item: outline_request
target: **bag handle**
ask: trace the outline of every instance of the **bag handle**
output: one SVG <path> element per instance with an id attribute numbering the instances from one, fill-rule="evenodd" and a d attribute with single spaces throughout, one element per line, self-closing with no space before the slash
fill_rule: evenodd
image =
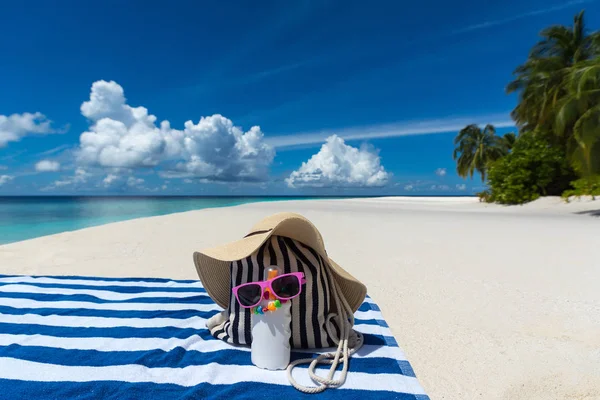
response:
<path id="1" fill-rule="evenodd" d="M 332 276 L 329 268 L 325 268 L 332 290 L 335 302 L 338 306 L 339 315 L 335 314 L 329 315 L 326 321 L 326 328 L 329 334 L 332 338 L 333 327 L 331 321 L 333 317 L 339 317 L 340 327 L 340 337 L 336 338 L 338 345 L 335 353 L 325 353 L 320 355 L 316 358 L 307 358 L 294 361 L 288 365 L 287 370 L 288 379 L 294 388 L 302 392 L 309 394 L 320 393 L 330 387 L 339 387 L 345 382 L 348 370 L 348 364 L 350 356 L 360 349 L 363 344 L 363 335 L 359 332 L 354 331 L 352 328 L 354 324 L 354 316 L 352 310 Z M 318 386 L 309 387 L 300 384 L 292 377 L 292 370 L 296 365 L 310 363 L 308 371 L 310 377 Z M 327 377 L 321 377 L 316 374 L 316 367 L 320 364 L 331 364 Z M 342 370 L 339 379 L 332 379 L 340 362 L 342 363 Z M 351 349 L 350 347 L 351 333 L 353 341 Z"/>

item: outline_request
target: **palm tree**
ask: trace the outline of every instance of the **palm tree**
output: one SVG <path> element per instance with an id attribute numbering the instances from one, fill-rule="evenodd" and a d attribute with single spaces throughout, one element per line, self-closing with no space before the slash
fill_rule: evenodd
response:
<path id="1" fill-rule="evenodd" d="M 458 175 L 464 178 L 468 176 L 472 178 L 475 171 L 481 174 L 482 181 L 485 181 L 487 170 L 491 162 L 495 161 L 507 153 L 506 145 L 501 137 L 495 135 L 495 127 L 487 124 L 482 131 L 476 124 L 471 124 L 462 129 L 458 134 L 454 140 L 455 147 L 453 157 L 457 162 L 457 169 Z"/>
<path id="2" fill-rule="evenodd" d="M 600 172 L 600 57 L 592 61 L 582 62 L 571 68 L 565 80 L 566 94 L 558 103 L 555 125 L 556 134 L 568 136 L 568 151 L 573 167 L 582 175 L 589 178 L 592 174 Z"/>
<path id="3" fill-rule="evenodd" d="M 561 60 L 565 66 L 570 66 L 582 61 L 588 60 L 597 54 L 597 34 L 587 35 L 584 19 L 584 11 L 582 11 L 574 17 L 574 22 L 572 27 L 557 25 L 551 26 L 541 31 L 542 40 L 533 47 L 530 53 L 530 58 L 557 58 Z"/>
<path id="4" fill-rule="evenodd" d="M 506 133 L 502 138 L 503 146 L 504 144 L 507 153 L 512 149 L 514 145 L 517 138 L 516 134 L 512 132 L 508 133 Z"/>
<path id="5" fill-rule="evenodd" d="M 530 59 L 514 71 L 515 79 L 507 87 L 507 93 L 519 92 L 519 101 L 511 115 L 522 132 L 533 131 L 540 127 L 547 127 L 552 124 L 554 107 L 558 98 L 562 97 L 563 91 L 562 82 L 564 78 L 564 65 L 559 59 L 552 58 L 548 59 Z"/>
<path id="6" fill-rule="evenodd" d="M 512 113 L 514 119 L 523 131 L 531 131 L 539 127 L 550 130 L 554 122 L 556 105 L 566 93 L 564 81 L 570 67 L 578 63 L 594 58 L 600 54 L 600 33 L 586 34 L 583 10 L 574 17 L 574 22 L 572 27 L 557 25 L 549 27 L 541 31 L 542 40 L 535 45 L 530 52 L 528 60 L 514 71 L 515 78 L 507 87 L 507 93 L 519 92 L 519 103 Z"/>

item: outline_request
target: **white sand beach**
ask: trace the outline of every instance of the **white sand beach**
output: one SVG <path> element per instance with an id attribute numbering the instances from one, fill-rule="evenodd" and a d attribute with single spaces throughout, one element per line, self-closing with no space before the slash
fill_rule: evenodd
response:
<path id="1" fill-rule="evenodd" d="M 367 285 L 369 293 L 379 305 L 399 344 L 405 351 L 420 381 L 433 400 L 440 399 L 600 399 L 600 210 L 600 201 L 577 201 L 567 204 L 556 198 L 543 199 L 524 206 L 506 207 L 483 204 L 472 198 L 380 198 L 376 199 L 313 200 L 258 203 L 226 208 L 209 209 L 122 222 L 0 246 L 0 274 L 20 274 L 166 277 L 184 279 L 197 279 L 191 255 L 196 250 L 241 238 L 257 220 L 274 212 L 291 211 L 303 214 L 315 223 L 324 236 L 330 256 Z"/>

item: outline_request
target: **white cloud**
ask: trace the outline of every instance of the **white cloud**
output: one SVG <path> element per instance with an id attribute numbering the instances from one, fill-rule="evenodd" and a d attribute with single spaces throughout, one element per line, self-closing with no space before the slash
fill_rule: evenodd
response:
<path id="1" fill-rule="evenodd" d="M 92 175 L 83 168 L 77 168 L 73 176 L 60 180 L 55 181 L 53 184 L 43 189 L 50 190 L 57 188 L 55 187 L 60 187 L 72 185 L 77 185 L 86 183 L 87 181 Z"/>
<path id="2" fill-rule="evenodd" d="M 63 186 L 73 185 L 86 183 L 88 178 L 92 175 L 88 173 L 88 172 L 81 168 L 77 168 L 73 176 L 62 180 L 58 180 L 54 182 L 54 186 L 58 187 Z"/>
<path id="3" fill-rule="evenodd" d="M 37 111 L 36 113 L 31 113 L 13 114 L 8 116 L 0 115 L 0 148 L 5 146 L 10 142 L 15 142 L 20 140 L 29 134 L 41 134 L 60 133 L 51 127 L 51 121 L 46 118 L 47 117 Z"/>
<path id="4" fill-rule="evenodd" d="M 169 187 L 166 185 L 162 185 L 161 189 L 164 190 L 165 190 Z"/>
<path id="5" fill-rule="evenodd" d="M 56 161 L 46 160 L 42 160 L 35 164 L 35 170 L 39 172 L 55 172 L 60 170 L 60 163 Z"/>
<path id="6" fill-rule="evenodd" d="M 139 186 L 143 184 L 144 183 L 144 179 L 140 178 L 136 178 L 132 176 L 130 176 L 127 181 L 127 185 L 131 187 Z"/>
<path id="7" fill-rule="evenodd" d="M 456 189 L 460 191 L 462 191 L 466 190 L 466 184 L 456 184 Z"/>
<path id="8" fill-rule="evenodd" d="M 184 183 L 189 184 L 193 183 L 193 180 L 189 179 L 184 179 L 183 181 Z"/>
<path id="9" fill-rule="evenodd" d="M 77 168 L 75 171 L 75 179 L 81 182 L 86 182 L 87 178 L 92 175 L 84 169 L 82 168 Z"/>
<path id="10" fill-rule="evenodd" d="M 112 172 L 108 173 L 97 186 L 104 186 L 105 188 L 114 187 L 118 187 L 123 188 L 127 186 L 131 188 L 141 188 L 145 181 L 143 178 L 137 178 L 134 176 L 130 176 L 126 177 L 120 174 L 121 170 L 117 169 L 113 169 Z"/>
<path id="11" fill-rule="evenodd" d="M 14 179 L 14 176 L 8 175 L 0 175 L 0 186 L 1 186 L 9 182 Z"/>
<path id="12" fill-rule="evenodd" d="M 405 185 L 404 188 L 405 191 L 412 191 L 414 188 L 415 187 L 411 184 L 407 184 L 409 185 Z"/>
<path id="13" fill-rule="evenodd" d="M 92 85 L 90 100 L 83 103 L 81 107 L 82 114 L 90 120 L 91 124 L 88 130 L 81 135 L 77 158 L 80 163 L 104 167 L 129 168 L 152 167 L 162 162 L 168 162 L 172 165 L 171 172 L 182 177 L 199 177 L 217 181 L 234 181 L 243 180 L 254 181 L 266 179 L 275 153 L 272 147 L 266 144 L 260 128 L 256 125 L 246 132 L 233 125 L 232 121 L 218 114 L 201 118 L 197 125 L 190 121 L 185 122 L 183 130 L 172 129 L 168 121 L 162 121 L 157 127 L 157 118 L 144 107 L 132 107 L 127 104 L 122 87 L 115 82 L 97 81 Z"/>
<path id="14" fill-rule="evenodd" d="M 435 174 L 439 176 L 440 177 L 444 177 L 447 173 L 447 172 L 446 168 L 438 168 L 437 170 L 436 168 Z"/>
<path id="15" fill-rule="evenodd" d="M 49 156 L 67 149 L 71 147 L 73 145 L 67 144 L 63 145 L 61 145 L 48 150 L 37 154 L 39 156 Z"/>
<path id="16" fill-rule="evenodd" d="M 1 165 L 0 166 L 0 170 L 6 170 L 9 168 L 7 166 Z"/>
<path id="17" fill-rule="evenodd" d="M 346 140 L 362 140 L 405 136 L 434 134 L 450 132 L 457 132 L 470 124 L 477 124 L 481 126 L 489 123 L 498 128 L 515 126 L 510 117 L 510 112 L 457 118 L 443 118 L 413 121 L 405 121 L 394 123 L 369 126 L 354 127 L 323 131 L 303 132 L 287 135 L 265 137 L 267 143 L 278 150 L 306 145 L 322 144 L 329 136 L 336 135 Z"/>
<path id="18" fill-rule="evenodd" d="M 430 190 L 435 191 L 446 191 L 450 190 L 450 187 L 447 185 L 432 185 L 430 188 Z"/>
<path id="19" fill-rule="evenodd" d="M 103 184 L 108 187 L 108 186 L 112 185 L 115 181 L 119 180 L 119 176 L 118 176 L 114 174 L 108 174 L 103 180 Z"/>
<path id="20" fill-rule="evenodd" d="M 72 180 L 68 179 L 64 179 L 66 180 L 58 180 L 56 181 L 51 185 L 42 189 L 43 190 L 51 190 L 55 188 L 60 187 L 71 185 L 73 183 Z"/>
<path id="21" fill-rule="evenodd" d="M 486 21 L 457 30 L 453 32 L 454 34 L 468 32 L 505 24 L 533 16 L 541 15 L 565 9 L 573 6 L 591 2 L 594 0 L 574 0 L 562 4 L 547 8 L 532 10 L 532 11 L 514 15 L 507 18 L 495 20 Z"/>
<path id="22" fill-rule="evenodd" d="M 381 187 L 387 183 L 389 175 L 380 163 L 380 158 L 377 150 L 364 146 L 359 149 L 345 144 L 343 139 L 335 135 L 328 138 L 318 153 L 314 155 L 307 161 L 302 163 L 301 167 L 295 171 L 285 180 L 289 187 Z"/>

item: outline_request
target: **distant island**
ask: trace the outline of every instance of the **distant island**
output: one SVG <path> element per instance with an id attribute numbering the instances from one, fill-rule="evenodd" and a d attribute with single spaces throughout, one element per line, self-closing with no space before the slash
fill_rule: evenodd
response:
<path id="1" fill-rule="evenodd" d="M 522 204 L 546 195 L 560 195 L 567 200 L 572 196 L 600 196 L 600 32 L 587 33 L 584 21 L 584 10 L 574 17 L 573 26 L 554 25 L 540 31 L 541 40 L 531 48 L 528 59 L 513 71 L 514 80 L 507 85 L 506 93 L 518 93 L 518 103 L 511 114 L 519 133 L 510 133 L 500 136 L 496 135 L 495 128 L 488 124 L 483 130 L 475 124 L 469 125 L 462 129 L 454 140 L 455 148 L 453 156 L 457 163 L 457 172 L 462 178 L 472 177 L 476 172 L 489 187 L 478 194 L 480 200 L 505 204 Z"/>

